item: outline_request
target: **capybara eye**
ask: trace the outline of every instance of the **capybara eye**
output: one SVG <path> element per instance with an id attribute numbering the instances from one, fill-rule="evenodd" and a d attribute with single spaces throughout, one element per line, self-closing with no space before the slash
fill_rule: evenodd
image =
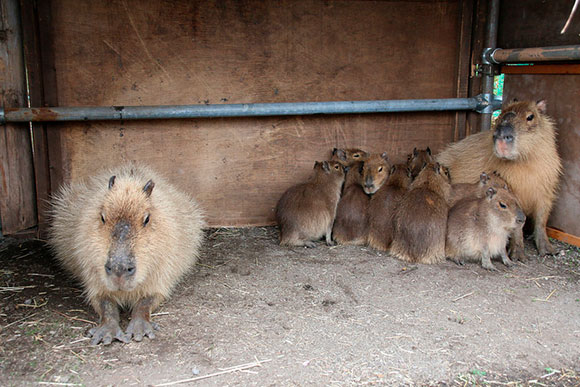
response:
<path id="1" fill-rule="evenodd" d="M 335 165 L 335 167 L 333 167 L 337 170 L 341 168 L 340 167 L 339 165 Z"/>
<path id="2" fill-rule="evenodd" d="M 149 223 L 150 217 L 150 216 L 151 215 L 147 214 L 144 220 L 143 225 L 144 226 L 145 226 Z"/>
<path id="3" fill-rule="evenodd" d="M 507 207 L 507 205 L 502 202 L 499 202 L 499 205 L 502 209 L 506 209 Z"/>
<path id="4" fill-rule="evenodd" d="M 528 120 L 526 121 L 530 121 L 534 119 L 534 114 L 529 114 L 531 115 L 528 115 L 526 119 Z"/>
<path id="5" fill-rule="evenodd" d="M 354 153 L 356 154 L 353 154 L 353 158 L 359 158 L 360 157 L 358 153 Z"/>
<path id="6" fill-rule="evenodd" d="M 103 213 L 101 213 L 101 220 L 104 225 L 105 223 L 105 217 Z"/>
<path id="7" fill-rule="evenodd" d="M 378 172 L 382 172 L 383 168 L 382 166 L 378 168 Z"/>

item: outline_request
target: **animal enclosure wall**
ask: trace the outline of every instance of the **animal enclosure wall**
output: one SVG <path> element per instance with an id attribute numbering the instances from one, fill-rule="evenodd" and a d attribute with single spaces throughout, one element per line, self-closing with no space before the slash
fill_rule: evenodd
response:
<path id="1" fill-rule="evenodd" d="M 473 2 L 451 1 L 242 1 L 146 1 L 116 0 L 104 2 L 85 0 L 50 1 L 44 27 L 51 40 L 50 69 L 54 85 L 52 100 L 60 106 L 99 105 L 136 105 L 245 103 L 467 97 Z M 327 159 L 332 148 L 358 146 L 373 152 L 387 151 L 393 161 L 400 161 L 416 146 L 430 146 L 434 151 L 456 138 L 465 125 L 465 113 L 438 113 L 390 114 L 176 120 L 127 122 L 91 122 L 52 124 L 47 128 L 52 189 L 62 182 L 81 180 L 101 167 L 110 167 L 127 160 L 148 163 L 202 203 L 211 226 L 236 226 L 273 224 L 275 203 L 283 191 L 310 174 L 315 160 Z"/>

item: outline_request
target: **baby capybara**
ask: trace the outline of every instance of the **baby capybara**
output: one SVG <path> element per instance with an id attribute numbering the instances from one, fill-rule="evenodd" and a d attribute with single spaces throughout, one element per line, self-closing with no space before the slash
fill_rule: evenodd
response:
<path id="1" fill-rule="evenodd" d="M 389 248 L 393 238 L 393 227 L 392 222 L 395 209 L 408 190 L 409 186 L 412 181 L 411 173 L 405 164 L 397 164 L 392 166 L 387 180 L 383 185 L 371 198 L 368 211 L 369 215 L 368 240 L 368 244 L 375 249 L 385 251 Z"/>
<path id="2" fill-rule="evenodd" d="M 424 165 L 428 164 L 433 162 L 433 159 L 430 147 L 425 148 L 427 149 L 420 149 L 414 148 L 412 153 L 407 156 L 407 166 L 410 170 L 413 179 L 417 177 Z"/>
<path id="3" fill-rule="evenodd" d="M 450 182 L 448 170 L 438 163 L 425 165 L 419 174 L 410 186 L 407 193 L 400 202 L 395 211 L 393 218 L 393 229 L 394 235 L 390 253 L 400 260 L 416 263 L 426 263 L 431 264 L 445 261 L 445 241 L 448 210 L 447 202 L 450 189 Z"/>
<path id="4" fill-rule="evenodd" d="M 357 148 L 350 148 L 340 149 L 334 148 L 332 152 L 332 156 L 331 161 L 336 161 L 340 162 L 343 166 L 347 166 L 349 167 L 356 162 L 360 162 L 364 161 L 369 157 L 369 153 Z"/>
<path id="5" fill-rule="evenodd" d="M 336 210 L 345 176 L 343 166 L 337 161 L 315 162 L 314 169 L 314 174 L 308 182 L 291 187 L 283 194 L 276 206 L 276 219 L 280 229 L 280 245 L 315 247 L 314 241 L 319 240 L 324 236 L 328 245 L 333 245 L 331 236 L 333 223 L 336 214 Z"/>
<path id="6" fill-rule="evenodd" d="M 337 207 L 337 210 L 332 232 L 333 240 L 344 245 L 366 245 L 368 221 L 368 207 L 370 199 L 365 193 L 362 186 L 363 182 L 364 163 L 359 162 L 354 164 L 347 170 L 343 191 Z"/>
<path id="7" fill-rule="evenodd" d="M 494 130 L 475 134 L 449 146 L 435 158 L 450 169 L 453 183 L 476 183 L 482 171 L 496 171 L 505 179 L 517 198 L 525 214 L 534 219 L 534 232 L 536 246 L 540 254 L 553 253 L 554 249 L 547 238 L 546 225 L 556 194 L 562 167 L 556 144 L 556 132 L 554 121 L 546 115 L 546 102 L 514 102 L 506 106 L 496 121 Z M 517 235 L 512 251 L 512 258 L 524 260 L 523 233 L 515 231 Z"/>
<path id="8" fill-rule="evenodd" d="M 375 153 L 368 155 L 367 159 L 364 161 L 362 173 L 362 184 L 364 192 L 369 195 L 374 194 L 384 183 L 388 177 L 390 168 L 388 161 L 388 157 L 386 152 L 380 153 L 382 154 Z"/>
<path id="9" fill-rule="evenodd" d="M 511 191 L 506 181 L 494 171 L 493 173 L 481 172 L 479 182 L 475 183 L 460 183 L 452 184 L 448 204 L 451 209 L 458 201 L 468 198 L 480 198 L 485 196 L 487 190 L 490 186 L 496 189 L 503 189 Z"/>
<path id="10" fill-rule="evenodd" d="M 126 165 L 97 175 L 84 182 L 71 184 L 62 187 L 52 200 L 51 224 L 49 240 L 58 260 L 81 282 L 88 300 L 100 317 L 99 326 L 90 330 L 92 344 L 109 344 L 115 339 L 126 343 L 133 339 L 140 342 L 145 335 L 152 339 L 158 326 L 150 320 L 150 313 L 167 297 L 178 280 L 195 264 L 203 237 L 204 223 L 201 210 L 193 199 L 176 189 L 164 179 L 145 166 Z M 131 320 L 125 332 L 120 327 L 119 306 L 131 309 Z"/>
<path id="11" fill-rule="evenodd" d="M 445 249 L 447 257 L 459 263 L 463 263 L 463 259 L 479 261 L 485 269 L 496 270 L 491 261 L 492 257 L 501 256 L 503 263 L 507 266 L 513 265 L 506 253 L 505 247 L 509 236 L 517 228 L 522 228 L 526 218 L 518 204 L 515 196 L 507 190 L 490 187 L 486 191 L 486 196 L 479 198 L 470 198 L 461 200 L 453 207 L 449 211 Z"/>

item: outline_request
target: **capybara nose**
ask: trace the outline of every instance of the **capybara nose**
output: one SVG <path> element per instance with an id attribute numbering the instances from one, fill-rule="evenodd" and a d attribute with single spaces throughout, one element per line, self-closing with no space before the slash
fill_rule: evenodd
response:
<path id="1" fill-rule="evenodd" d="M 513 127 L 512 127 L 508 125 L 501 125 L 496 128 L 496 129 L 493 136 L 495 141 L 496 140 L 500 139 L 506 142 L 513 142 L 514 138 L 514 132 Z"/>
<path id="2" fill-rule="evenodd" d="M 136 267 L 134 263 L 118 264 L 114 265 L 108 261 L 105 265 L 105 270 L 108 275 L 114 275 L 118 277 L 129 277 L 134 275 L 136 271 Z"/>
<path id="3" fill-rule="evenodd" d="M 108 262 L 107 262 L 104 267 L 105 267 L 105 272 L 106 270 L 107 275 L 111 275 L 113 270 L 112 271 L 112 267 L 110 263 Z"/>
<path id="4" fill-rule="evenodd" d="M 516 222 L 521 224 L 525 223 L 526 217 L 524 213 L 520 210 L 518 210 L 516 214 Z"/>

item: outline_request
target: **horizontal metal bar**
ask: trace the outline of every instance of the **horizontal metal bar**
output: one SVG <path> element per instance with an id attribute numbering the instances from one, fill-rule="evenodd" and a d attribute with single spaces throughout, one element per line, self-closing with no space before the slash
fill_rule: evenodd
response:
<path id="1" fill-rule="evenodd" d="M 332 114 L 380 113 L 399 112 L 481 110 L 490 105 L 482 96 L 468 98 L 432 99 L 357 101 L 281 103 L 190 105 L 133 106 L 89 107 L 52 107 L 30 108 L 7 108 L 0 112 L 0 123 L 7 122 L 35 122 L 68 121 L 123 120 L 227 117 L 266 116 Z"/>
<path id="2" fill-rule="evenodd" d="M 540 47 L 528 48 L 504 49 L 497 48 L 488 53 L 488 60 L 492 63 L 496 64 L 505 63 L 520 63 L 531 62 L 580 60 L 580 45 L 571 45 L 567 46 Z"/>

